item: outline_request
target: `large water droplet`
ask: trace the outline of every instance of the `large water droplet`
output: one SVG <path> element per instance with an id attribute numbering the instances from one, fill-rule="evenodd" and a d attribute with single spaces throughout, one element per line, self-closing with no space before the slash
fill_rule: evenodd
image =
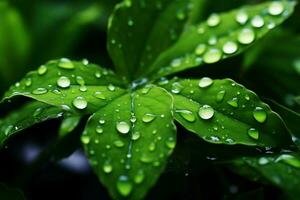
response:
<path id="1" fill-rule="evenodd" d="M 215 14 L 211 14 L 207 20 L 207 22 L 208 26 L 213 27 L 214 27 L 220 24 L 221 20 L 221 19 L 219 15 L 214 13 Z"/>
<path id="2" fill-rule="evenodd" d="M 213 48 L 209 49 L 203 56 L 203 61 L 208 64 L 216 63 L 216 62 L 220 61 L 221 57 L 222 57 L 222 53 L 219 49 Z"/>
<path id="3" fill-rule="evenodd" d="M 262 123 L 264 123 L 265 122 L 267 118 L 267 114 L 264 109 L 260 107 L 256 107 L 254 111 L 253 112 L 253 116 L 257 122 Z"/>
<path id="4" fill-rule="evenodd" d="M 256 28 L 260 28 L 264 26 L 265 22 L 264 24 L 264 19 L 260 16 L 258 15 L 254 17 L 251 21 L 251 25 Z"/>
<path id="5" fill-rule="evenodd" d="M 146 123 L 152 122 L 156 117 L 154 114 L 152 114 L 146 113 L 148 114 L 144 114 L 143 118 L 142 116 L 142 121 Z"/>
<path id="6" fill-rule="evenodd" d="M 282 3 L 280 2 L 273 2 L 269 5 L 268 12 L 269 14 L 274 16 L 279 15 L 284 11 L 284 7 Z"/>
<path id="7" fill-rule="evenodd" d="M 73 63 L 73 61 L 72 63 L 69 59 L 63 58 L 62 58 L 59 63 L 58 66 L 59 67 L 65 69 L 74 69 L 75 67 Z"/>
<path id="8" fill-rule="evenodd" d="M 166 141 L 166 146 L 171 149 L 174 149 L 176 145 L 176 141 L 174 137 L 169 137 Z"/>
<path id="9" fill-rule="evenodd" d="M 130 127 L 128 123 L 123 121 L 121 122 L 117 122 L 116 124 L 116 128 L 118 132 L 122 134 L 126 134 L 130 131 Z"/>
<path id="10" fill-rule="evenodd" d="M 103 171 L 107 174 L 111 173 L 113 169 L 113 168 L 110 162 L 109 161 L 105 161 L 103 165 Z"/>
<path id="11" fill-rule="evenodd" d="M 102 126 L 97 126 L 96 128 L 96 132 L 100 134 L 102 134 L 104 130 L 103 130 Z"/>
<path id="12" fill-rule="evenodd" d="M 201 55 L 205 52 L 206 48 L 206 45 L 204 44 L 200 44 L 196 47 L 195 52 L 196 55 Z"/>
<path id="13" fill-rule="evenodd" d="M 86 135 L 82 135 L 81 138 L 82 143 L 85 144 L 89 144 L 90 142 L 90 137 Z"/>
<path id="14" fill-rule="evenodd" d="M 34 90 L 33 89 L 32 94 L 39 95 L 45 94 L 49 91 L 45 88 L 38 88 Z"/>
<path id="15" fill-rule="evenodd" d="M 64 76 L 63 76 L 59 78 L 58 77 L 57 84 L 58 86 L 62 88 L 68 88 L 70 86 L 71 82 L 69 78 Z"/>
<path id="16" fill-rule="evenodd" d="M 177 113 L 184 119 L 189 122 L 194 122 L 196 119 L 195 115 L 193 114 L 194 113 L 188 110 L 176 110 L 176 114 Z"/>
<path id="17" fill-rule="evenodd" d="M 258 140 L 259 138 L 259 131 L 254 128 L 250 128 L 248 131 L 249 138 L 250 137 L 253 139 Z"/>
<path id="18" fill-rule="evenodd" d="M 120 194 L 125 197 L 127 197 L 131 192 L 133 188 L 133 186 L 131 182 L 130 182 L 128 177 L 123 175 L 119 177 L 117 183 L 117 189 Z"/>
<path id="19" fill-rule="evenodd" d="M 111 91 L 115 91 L 115 86 L 111 84 L 108 85 L 108 90 Z"/>
<path id="20" fill-rule="evenodd" d="M 134 182 L 137 184 L 140 184 L 144 181 L 145 177 L 144 172 L 141 170 L 139 170 L 136 174 L 134 178 Z"/>
<path id="21" fill-rule="evenodd" d="M 131 139 L 134 140 L 138 140 L 139 139 L 141 135 L 140 136 L 140 132 L 137 131 L 133 133 Z"/>
<path id="22" fill-rule="evenodd" d="M 211 86 L 213 84 L 213 80 L 211 78 L 207 77 L 204 77 L 200 79 L 199 84 L 198 84 L 200 88 L 205 88 Z"/>
<path id="23" fill-rule="evenodd" d="M 236 20 L 239 24 L 243 25 L 246 24 L 248 20 L 248 16 L 246 12 L 244 11 L 239 11 L 236 15 Z"/>
<path id="24" fill-rule="evenodd" d="M 38 68 L 38 74 L 40 75 L 42 75 L 46 74 L 48 69 L 47 68 L 45 65 L 43 65 Z"/>
<path id="25" fill-rule="evenodd" d="M 248 28 L 243 29 L 239 34 L 238 37 L 238 41 L 242 44 L 248 44 L 252 43 L 255 39 L 255 34 L 253 30 Z"/>
<path id="26" fill-rule="evenodd" d="M 238 49 L 238 46 L 235 42 L 229 41 L 227 42 L 223 45 L 223 52 L 227 54 L 231 54 L 235 53 Z"/>
<path id="27" fill-rule="evenodd" d="M 211 119 L 214 115 L 214 110 L 211 106 L 207 105 L 203 105 L 202 108 L 201 106 L 198 113 L 200 117 L 201 118 L 205 120 Z"/>
<path id="28" fill-rule="evenodd" d="M 81 110 L 87 108 L 87 104 L 88 104 L 84 97 L 78 96 L 80 97 L 76 97 L 73 101 L 73 104 L 76 108 Z"/>

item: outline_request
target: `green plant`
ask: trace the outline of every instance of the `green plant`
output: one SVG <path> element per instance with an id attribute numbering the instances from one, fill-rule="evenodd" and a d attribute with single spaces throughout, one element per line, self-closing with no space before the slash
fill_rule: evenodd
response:
<path id="1" fill-rule="evenodd" d="M 298 195 L 299 180 L 292 180 L 297 183 L 285 185 L 285 181 L 290 181 L 295 176 L 299 176 L 300 160 L 292 136 L 297 139 L 297 129 L 287 128 L 285 121 L 266 104 L 261 101 L 256 94 L 230 79 L 213 80 L 207 77 L 199 79 L 191 79 L 172 77 L 175 73 L 206 64 L 212 64 L 241 53 L 289 17 L 292 13 L 295 5 L 293 1 L 271 2 L 245 7 L 221 14 L 212 14 L 205 22 L 197 23 L 198 0 L 164 1 L 126 0 L 117 5 L 110 19 L 108 29 L 108 49 L 117 73 L 90 63 L 86 60 L 78 62 L 67 59 L 53 60 L 26 75 L 24 79 L 14 85 L 6 92 L 2 101 L 9 100 L 16 96 L 23 96 L 36 100 L 13 112 L 0 122 L 0 141 L 2 146 L 11 136 L 32 125 L 53 118 L 65 117 L 61 126 L 59 138 L 64 138 L 71 134 L 84 116 L 90 116 L 81 138 L 85 151 L 96 174 L 114 199 L 142 199 L 158 179 L 176 145 L 176 128 L 174 121 L 209 143 L 231 145 L 241 145 L 264 148 L 276 148 L 289 151 L 255 158 L 239 157 L 229 163 L 232 169 L 252 179 L 259 175 L 270 180 L 294 197 Z M 274 179 L 274 174 L 278 174 L 280 181 Z M 289 175 L 285 174 L 286 169 L 293 171 Z"/>

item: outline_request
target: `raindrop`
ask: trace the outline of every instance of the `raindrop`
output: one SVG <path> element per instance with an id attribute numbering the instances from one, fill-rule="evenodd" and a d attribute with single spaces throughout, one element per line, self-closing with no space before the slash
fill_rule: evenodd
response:
<path id="1" fill-rule="evenodd" d="M 84 97 L 78 96 L 80 97 L 76 97 L 73 101 L 73 104 L 76 108 L 81 110 L 87 108 L 87 104 L 88 104 Z"/>
<path id="2" fill-rule="evenodd" d="M 131 19 L 129 19 L 127 24 L 129 25 L 127 26 L 133 26 L 134 25 L 134 21 Z"/>
<path id="3" fill-rule="evenodd" d="M 181 63 L 181 58 L 177 58 L 173 60 L 172 59 L 171 66 L 172 67 L 177 68 L 175 67 L 180 67 Z"/>
<path id="4" fill-rule="evenodd" d="M 202 55 L 206 49 L 206 45 L 204 44 L 199 44 L 196 48 L 195 50 L 195 54 L 198 55 Z"/>
<path id="5" fill-rule="evenodd" d="M 32 81 L 31 78 L 27 78 L 25 81 L 25 85 L 28 87 L 32 85 Z"/>
<path id="6" fill-rule="evenodd" d="M 258 130 L 254 128 L 250 128 L 248 131 L 249 138 L 250 137 L 253 139 L 258 140 L 259 138 L 259 131 Z"/>
<path id="7" fill-rule="evenodd" d="M 130 131 L 130 127 L 127 122 L 121 121 L 123 122 L 117 122 L 116 124 L 116 128 L 118 132 L 122 134 L 126 134 Z"/>
<path id="8" fill-rule="evenodd" d="M 227 54 L 231 54 L 235 53 L 238 49 L 238 46 L 235 42 L 229 41 L 227 42 L 223 45 L 223 52 Z"/>
<path id="9" fill-rule="evenodd" d="M 220 61 L 220 60 L 222 56 L 222 52 L 218 49 L 214 48 L 212 48 L 208 50 L 203 56 L 203 61 L 208 64 L 215 63 L 219 61 Z"/>
<path id="10" fill-rule="evenodd" d="M 39 75 L 43 75 L 46 74 L 48 69 L 47 68 L 45 65 L 43 65 L 39 67 L 37 72 L 38 72 Z"/>
<path id="11" fill-rule="evenodd" d="M 214 115 L 214 110 L 211 106 L 207 105 L 203 105 L 202 108 L 201 106 L 198 113 L 200 117 L 201 118 L 205 120 L 211 119 Z"/>
<path id="12" fill-rule="evenodd" d="M 226 92 L 225 90 L 221 90 L 223 91 L 219 91 L 216 97 L 216 101 L 218 102 L 222 102 L 225 96 Z"/>
<path id="13" fill-rule="evenodd" d="M 260 159 L 259 157 L 258 163 L 261 165 L 265 165 L 269 163 L 269 159 L 265 158 L 266 157 L 261 157 Z"/>
<path id="14" fill-rule="evenodd" d="M 99 72 L 95 72 L 95 77 L 97 78 L 101 78 L 101 73 Z"/>
<path id="15" fill-rule="evenodd" d="M 124 142 L 120 140 L 116 140 L 114 143 L 114 144 L 116 147 L 121 148 L 125 146 Z"/>
<path id="16" fill-rule="evenodd" d="M 60 77 L 57 81 L 57 85 L 62 88 L 68 88 L 69 87 L 71 83 L 69 78 L 64 76 Z"/>
<path id="17" fill-rule="evenodd" d="M 172 85 L 171 92 L 175 94 L 178 94 L 182 91 L 183 87 L 180 83 L 176 82 L 175 81 Z"/>
<path id="18" fill-rule="evenodd" d="M 264 26 L 264 19 L 260 16 L 258 15 L 254 17 L 251 21 L 251 25 L 256 28 L 260 28 Z"/>
<path id="19" fill-rule="evenodd" d="M 100 134 L 102 134 L 104 130 L 103 130 L 102 126 L 97 126 L 96 128 L 96 132 Z"/>
<path id="20" fill-rule="evenodd" d="M 238 98 L 235 97 L 231 99 L 226 102 L 231 106 L 235 108 L 238 108 Z"/>
<path id="21" fill-rule="evenodd" d="M 174 137 L 169 137 L 166 141 L 166 146 L 171 149 L 174 149 L 176 145 L 176 141 Z"/>
<path id="22" fill-rule="evenodd" d="M 72 63 L 69 59 L 63 58 L 62 58 L 59 63 L 58 65 L 60 68 L 67 69 L 74 69 L 75 67 L 73 63 L 73 61 Z"/>
<path id="23" fill-rule="evenodd" d="M 105 124 L 105 120 L 104 119 L 100 119 L 99 122 L 99 124 Z"/>
<path id="24" fill-rule="evenodd" d="M 86 135 L 82 135 L 81 138 L 82 143 L 85 144 L 89 144 L 90 142 L 90 137 Z"/>
<path id="25" fill-rule="evenodd" d="M 105 163 L 103 165 L 103 171 L 107 174 L 111 173 L 113 169 L 113 168 L 110 162 L 109 161 L 105 161 Z"/>
<path id="26" fill-rule="evenodd" d="M 148 146 L 149 151 L 154 151 L 156 147 L 155 143 L 150 143 L 149 148 Z"/>
<path id="27" fill-rule="evenodd" d="M 185 17 L 185 13 L 181 10 L 177 12 L 176 16 L 178 20 L 184 20 L 186 16 Z"/>
<path id="28" fill-rule="evenodd" d="M 115 91 L 115 86 L 111 84 L 108 85 L 108 90 L 111 91 Z"/>
<path id="29" fill-rule="evenodd" d="M 133 133 L 131 137 L 132 140 L 138 140 L 139 139 L 141 135 L 140 136 L 140 132 L 137 131 Z"/>
<path id="30" fill-rule="evenodd" d="M 49 91 L 45 88 L 38 88 L 34 90 L 33 89 L 32 94 L 39 95 L 45 94 Z"/>
<path id="31" fill-rule="evenodd" d="M 238 37 L 238 41 L 242 44 L 248 44 L 252 43 L 255 39 L 255 34 L 253 30 L 248 28 L 243 29 L 239 34 Z"/>
<path id="32" fill-rule="evenodd" d="M 79 90 L 82 92 L 86 92 L 88 88 L 87 87 L 83 85 L 84 86 L 80 86 Z"/>
<path id="33" fill-rule="evenodd" d="M 247 23 L 246 22 L 248 21 L 248 16 L 246 12 L 244 11 L 239 11 L 236 16 L 236 20 L 239 24 L 243 25 Z"/>
<path id="34" fill-rule="evenodd" d="M 81 85 L 85 85 L 85 83 L 84 79 L 80 76 L 76 76 L 76 81 L 79 85 L 83 86 Z"/>
<path id="35" fill-rule="evenodd" d="M 134 182 L 137 184 L 140 184 L 144 181 L 145 177 L 144 172 L 141 170 L 139 170 L 136 174 L 134 178 Z"/>
<path id="36" fill-rule="evenodd" d="M 253 116 L 257 122 L 262 123 L 264 123 L 265 122 L 267 118 L 267 114 L 264 109 L 260 107 L 256 107 L 254 111 L 253 112 Z"/>
<path id="37" fill-rule="evenodd" d="M 125 197 L 127 197 L 131 192 L 133 188 L 133 186 L 131 182 L 130 182 L 128 177 L 124 175 L 123 175 L 119 177 L 117 183 L 117 189 L 120 194 Z"/>
<path id="38" fill-rule="evenodd" d="M 176 110 L 176 114 L 177 113 L 183 118 L 187 121 L 190 122 L 194 122 L 196 119 L 195 115 L 193 114 L 194 113 L 188 110 Z"/>
<path id="39" fill-rule="evenodd" d="M 268 12 L 269 14 L 274 16 L 279 15 L 284 11 L 284 7 L 282 3 L 280 2 L 272 2 L 269 7 L 268 10 Z"/>
<path id="40" fill-rule="evenodd" d="M 220 24 L 221 20 L 219 15 L 214 13 L 215 14 L 211 14 L 209 18 L 208 17 L 207 22 L 208 26 L 213 27 L 214 27 Z"/>
<path id="41" fill-rule="evenodd" d="M 210 78 L 208 77 L 204 77 L 200 79 L 199 84 L 198 84 L 200 88 L 206 88 L 212 85 L 213 84 L 213 80 Z"/>
<path id="42" fill-rule="evenodd" d="M 94 97 L 98 98 L 99 99 L 105 100 L 106 98 L 102 92 L 98 91 L 94 93 Z"/>
<path id="43" fill-rule="evenodd" d="M 156 117 L 155 115 L 147 113 L 148 114 L 146 114 L 142 117 L 142 121 L 146 123 L 152 122 Z"/>

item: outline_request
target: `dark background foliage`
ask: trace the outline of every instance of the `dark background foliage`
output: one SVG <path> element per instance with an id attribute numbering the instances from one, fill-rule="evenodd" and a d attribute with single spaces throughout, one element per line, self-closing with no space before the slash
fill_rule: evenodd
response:
<path id="1" fill-rule="evenodd" d="M 0 2 L 0 94 L 27 72 L 52 59 L 66 57 L 77 60 L 85 58 L 100 65 L 114 68 L 106 50 L 106 34 L 107 20 L 114 6 L 119 1 L 115 0 L 11 0 Z M 9 142 L 0 152 L 0 181 L 10 186 L 17 187 L 23 190 L 26 197 L 33 200 L 45 199 L 72 199 L 77 200 L 109 199 L 107 192 L 100 184 L 88 165 L 80 147 L 78 133 L 66 144 L 56 149 L 70 147 L 70 152 L 77 151 L 68 158 L 57 161 L 56 157 L 61 157 L 58 150 L 54 156 L 50 156 L 42 150 L 51 147 L 59 126 L 59 120 L 54 120 L 49 123 L 43 123 L 27 130 L 15 138 L 13 142 Z M 233 173 L 221 164 L 223 159 L 232 159 L 240 155 L 255 155 L 260 151 L 238 146 L 231 148 L 221 145 L 208 144 L 187 134 L 184 130 L 179 129 L 178 147 L 167 168 L 157 184 L 150 192 L 148 199 L 227 199 L 262 199 L 266 198 L 285 199 L 283 193 L 276 188 L 266 184 L 252 182 Z M 180 73 L 180 77 L 195 77 L 210 76 L 214 78 L 232 78 L 266 98 L 273 99 L 300 112 L 300 106 L 293 102 L 289 101 L 290 96 L 300 95 L 299 76 L 289 75 L 294 62 L 300 59 L 300 51 L 294 46 L 300 43 L 299 30 L 300 7 L 297 6 L 295 13 L 281 28 L 275 30 L 246 53 L 210 66 L 209 68 L 202 67 Z M 204 20 L 211 12 L 222 12 L 246 4 L 262 2 L 258 0 L 239 1 L 235 0 L 202 0 L 203 12 L 196 15 L 195 21 Z M 22 100 L 17 101 L 5 107 L 2 106 L 0 116 L 4 116 L 8 111 L 17 108 Z M 46 163 L 34 162 L 40 152 L 44 155 Z M 282 54 L 283 50 L 286 54 L 285 59 L 276 60 L 276 55 Z M 286 73 L 286 76 L 278 77 L 280 73 Z M 201 146 L 201 151 L 196 150 Z"/>

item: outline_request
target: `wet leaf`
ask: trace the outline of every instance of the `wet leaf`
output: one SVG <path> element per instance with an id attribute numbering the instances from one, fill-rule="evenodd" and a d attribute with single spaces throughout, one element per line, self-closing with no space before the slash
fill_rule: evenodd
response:
<path id="1" fill-rule="evenodd" d="M 116 199 L 141 199 L 145 196 L 147 192 L 155 183 L 163 171 L 168 157 L 172 152 L 176 143 L 176 130 L 173 123 L 172 113 L 172 98 L 165 90 L 157 87 L 153 87 L 146 90 L 139 90 L 122 96 L 116 99 L 108 105 L 101 109 L 91 117 L 81 138 L 82 143 L 85 145 L 85 150 L 96 173 L 101 181 L 107 188 L 112 197 Z"/>

